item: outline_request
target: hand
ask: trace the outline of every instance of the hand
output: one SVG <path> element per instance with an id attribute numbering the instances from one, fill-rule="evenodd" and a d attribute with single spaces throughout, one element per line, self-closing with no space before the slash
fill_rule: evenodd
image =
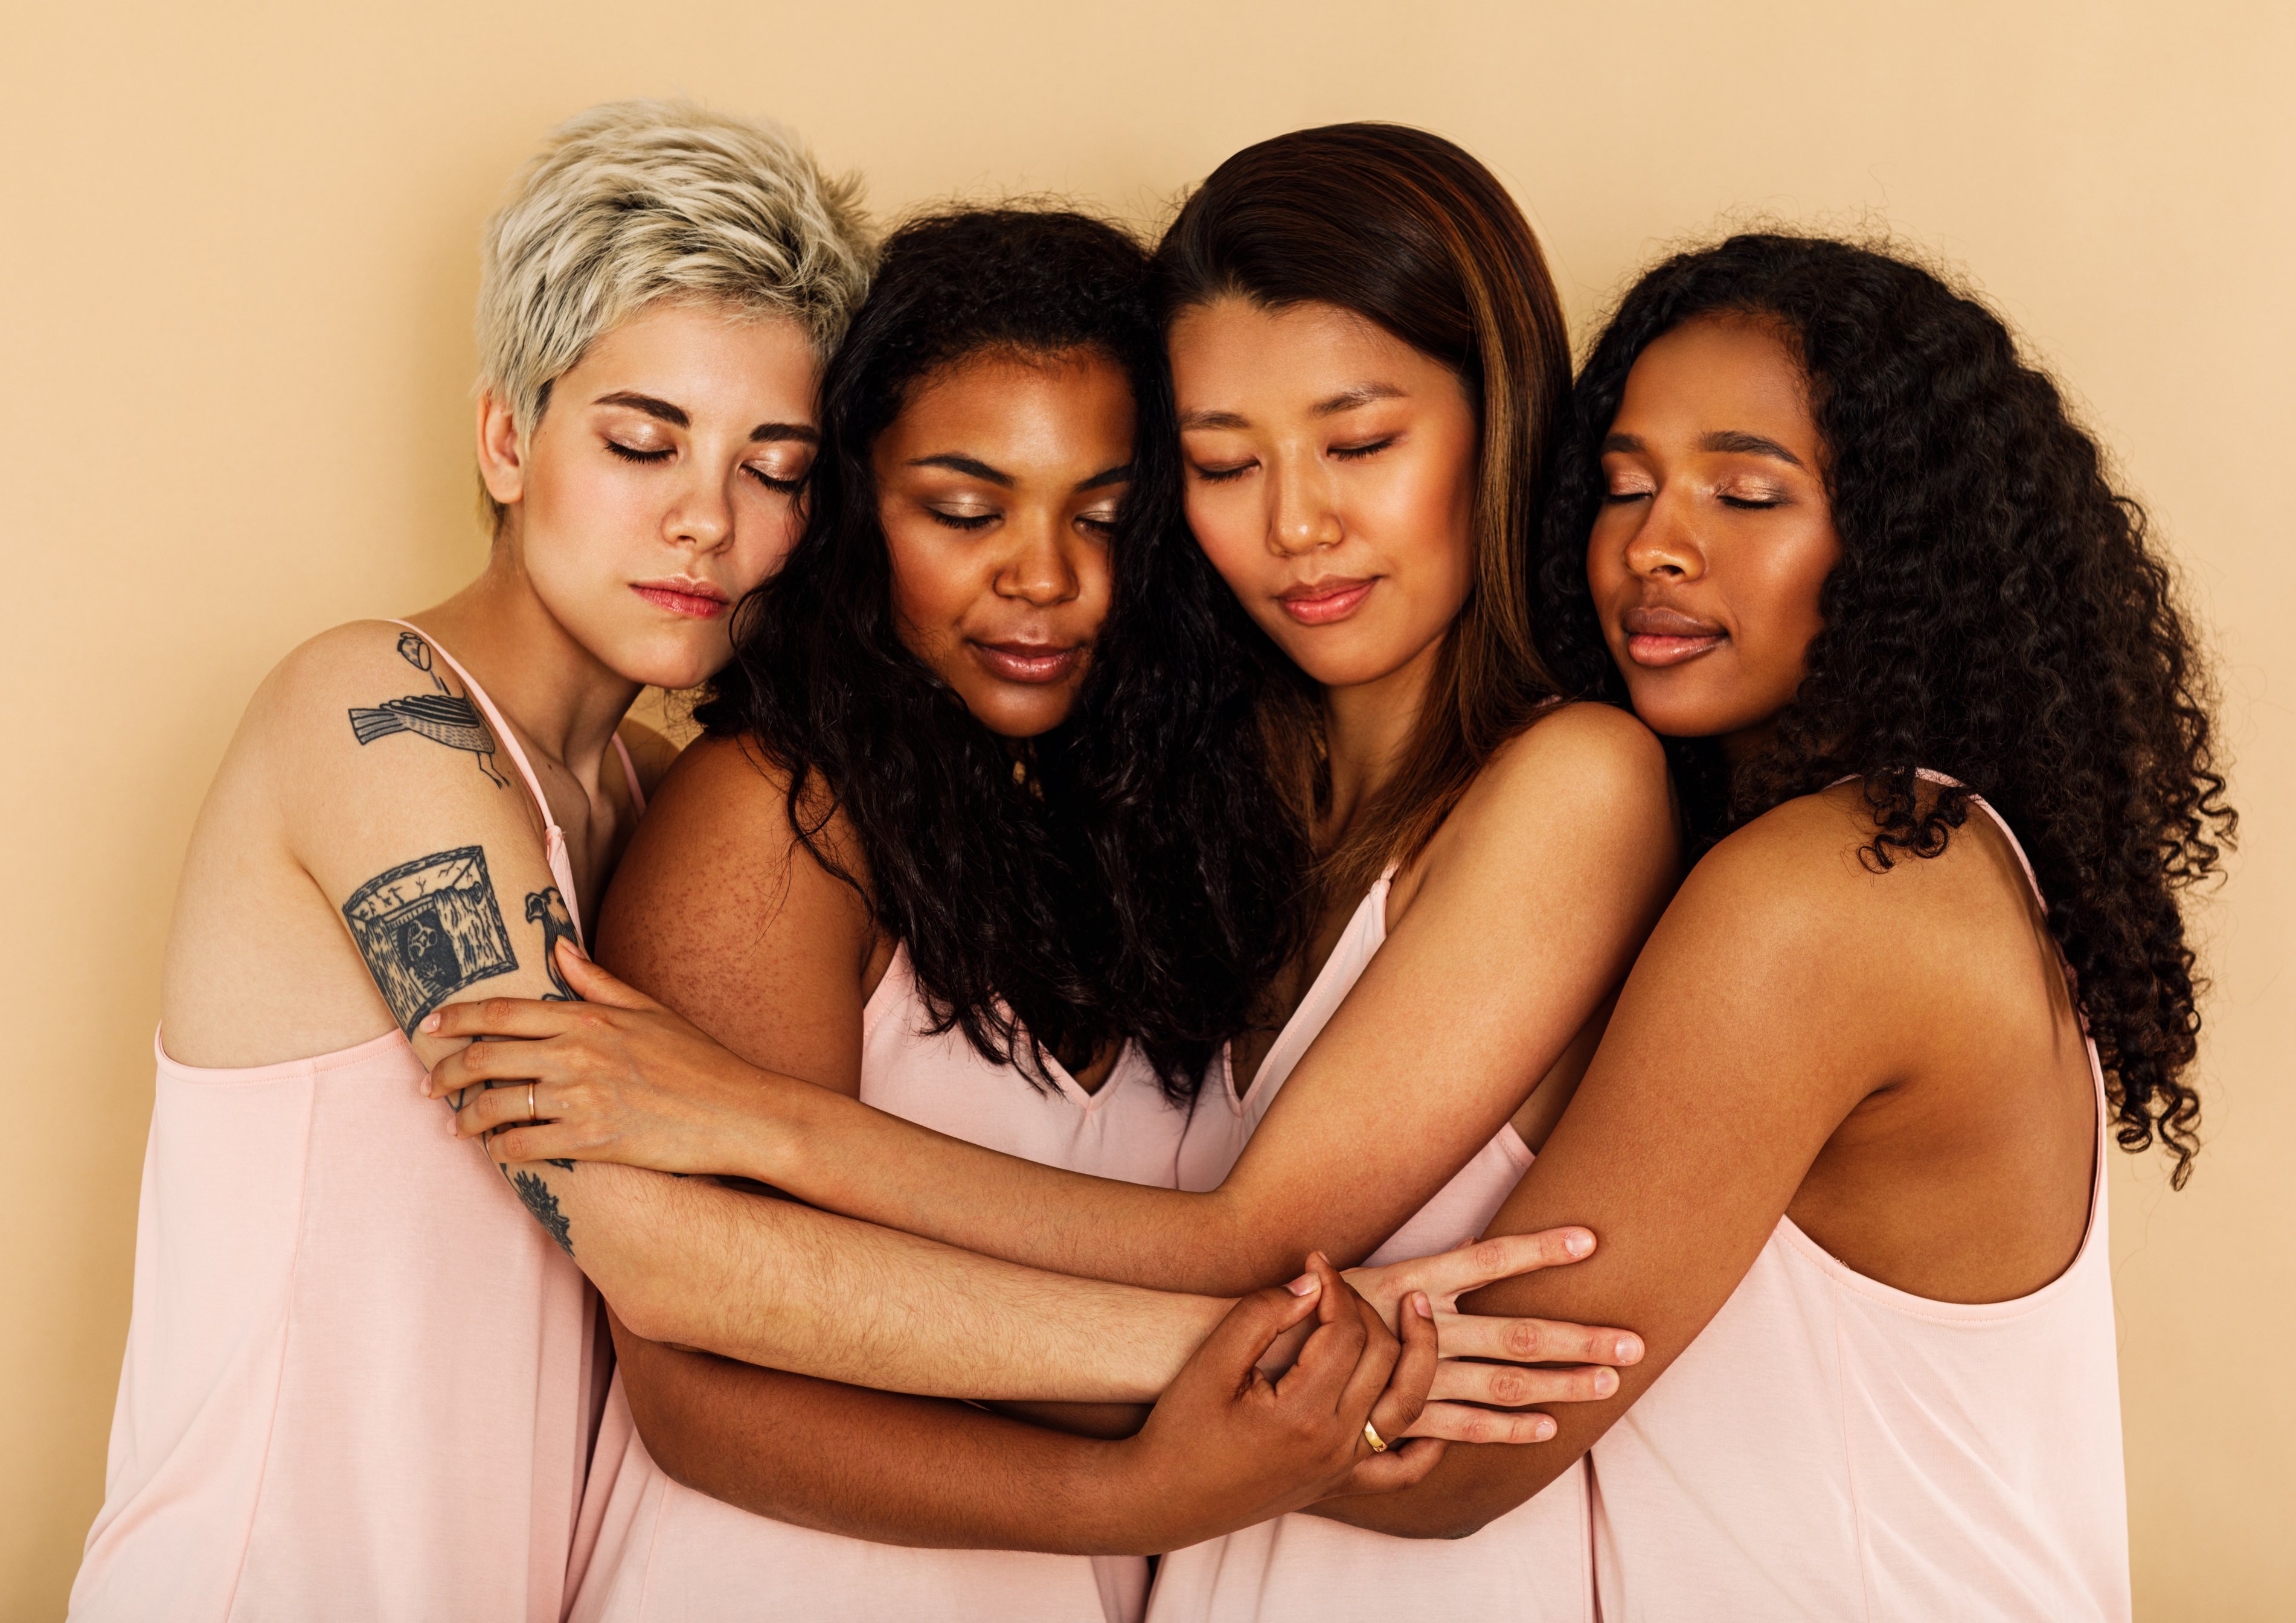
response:
<path id="1" fill-rule="evenodd" d="M 1477 1443 L 1542 1441 L 1554 1435 L 1554 1422 L 1546 1414 L 1505 1413 L 1527 1405 L 1601 1399 L 1616 1392 L 1620 1378 L 1609 1365 L 1632 1365 L 1644 1355 L 1642 1340 L 1629 1332 L 1543 1320 L 1488 1316 L 1458 1312 L 1457 1297 L 1499 1279 L 1583 1260 L 1595 1250 L 1595 1237 L 1585 1228 L 1566 1227 L 1533 1234 L 1496 1236 L 1433 1256 L 1348 1271 L 1347 1279 L 1390 1326 L 1397 1323 L 1400 1305 L 1416 1291 L 1432 1299 L 1440 1357 L 1428 1401 L 1408 1435 Z"/>
<path id="2" fill-rule="evenodd" d="M 426 1036 L 479 1039 L 434 1065 L 425 1091 L 455 1103 L 457 1135 L 488 1137 L 489 1152 L 502 1163 L 561 1159 L 614 1161 L 676 1173 L 737 1174 L 767 1180 L 775 1098 L 812 1085 L 751 1067 L 673 1012 L 609 974 L 568 941 L 557 944 L 561 972 L 583 1002 L 494 998 L 445 1005 L 422 1022 Z"/>
<path id="3" fill-rule="evenodd" d="M 1431 1307 L 1423 1295 L 1403 1303 L 1401 1342 L 1319 1253 L 1301 1280 L 1243 1297 L 1212 1332 L 1164 1394 L 1137 1436 L 1115 1446 L 1132 1521 L 1152 1548 L 1175 1548 L 1296 1510 L 1326 1496 L 1392 1491 L 1422 1480 L 1443 1454 L 1441 1441 L 1399 1442 L 1375 1453 L 1365 1431 L 1367 1421 L 1385 1440 L 1407 1435 L 1427 1396 L 1438 1360 Z M 1257 1366 L 1275 1338 L 1313 1318 L 1313 1326 L 1291 1368 L 1273 1382 Z"/>

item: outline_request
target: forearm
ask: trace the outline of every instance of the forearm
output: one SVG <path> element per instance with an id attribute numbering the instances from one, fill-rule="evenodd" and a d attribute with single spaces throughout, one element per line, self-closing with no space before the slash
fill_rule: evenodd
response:
<path id="1" fill-rule="evenodd" d="M 1148 1553 L 1161 1536 L 1128 1501 L 1122 1444 L 1042 1429 L 963 1404 L 889 1394 L 763 1369 L 646 1342 L 617 1325 L 616 1345 L 634 1418 L 652 1455 L 670 1476 L 691 1488 L 775 1521 L 885 1544 L 921 1547 L 1010 1549 L 1065 1554 Z"/>
<path id="2" fill-rule="evenodd" d="M 1155 1290 L 1233 1296 L 1296 1274 L 1308 1250 L 1320 1246 L 1346 1266 L 1360 1259 L 1326 1234 L 1295 1236 L 1272 1219 L 1256 1222 L 1248 1195 L 1230 1187 L 1198 1193 L 1085 1175 L 991 1151 L 869 1107 L 842 1094 L 810 1087 L 785 1090 L 786 1106 L 752 1140 L 760 1176 L 823 1209 L 1021 1265 Z"/>
<path id="3" fill-rule="evenodd" d="M 702 1348 L 748 1363 L 875 1388 L 942 1397 L 1092 1402 L 1152 1401 L 1230 1304 L 1040 1272 L 800 1206 L 635 1168 L 591 1162 L 571 1169 L 536 1163 L 511 1169 L 522 1188 L 547 1194 L 573 1256 L 631 1327 L 646 1339 Z"/>
<path id="4" fill-rule="evenodd" d="M 1444 1457 L 1425 1480 L 1398 1493 L 1333 1499 L 1308 1507 L 1308 1512 L 1372 1531 L 1408 1538 L 1456 1538 L 1470 1535 L 1528 1501 L 1567 1473 L 1584 1454 L 1586 1445 L 1560 1440 L 1543 1444 L 1450 1444 Z"/>

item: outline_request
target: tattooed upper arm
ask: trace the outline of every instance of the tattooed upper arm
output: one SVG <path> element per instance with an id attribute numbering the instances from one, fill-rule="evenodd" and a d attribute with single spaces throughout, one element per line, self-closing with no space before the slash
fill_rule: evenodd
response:
<path id="1" fill-rule="evenodd" d="M 354 735 L 361 747 L 392 734 L 406 734 L 474 755 L 483 775 L 499 789 L 508 782 L 494 765 L 496 741 L 472 697 L 456 691 L 427 640 L 414 631 L 403 631 L 396 640 L 398 657 L 430 676 L 434 691 L 384 700 L 375 706 L 349 708 L 348 715 Z"/>
<path id="2" fill-rule="evenodd" d="M 411 1037 L 421 1020 L 455 994 L 482 980 L 517 971 L 519 964 L 491 882 L 482 847 L 467 845 L 403 863 L 365 881 L 340 908 L 351 935 L 400 1027 Z"/>

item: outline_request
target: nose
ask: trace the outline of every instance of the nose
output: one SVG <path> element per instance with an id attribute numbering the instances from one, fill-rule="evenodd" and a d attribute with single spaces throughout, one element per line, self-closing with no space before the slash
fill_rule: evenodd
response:
<path id="1" fill-rule="evenodd" d="M 1023 518 L 1008 519 L 1004 532 L 1013 544 L 999 565 L 995 585 L 998 594 L 1043 609 L 1076 598 L 1080 589 L 1079 575 L 1069 553 L 1065 529 L 1051 514 Z"/>
<path id="2" fill-rule="evenodd" d="M 1628 571 L 1645 578 L 1685 581 L 1702 578 L 1707 566 L 1703 550 L 1686 511 L 1687 502 L 1669 498 L 1669 493 L 1662 488 L 1651 500 L 1643 521 L 1628 542 L 1624 559 Z"/>
<path id="3" fill-rule="evenodd" d="M 1298 557 L 1341 541 L 1345 529 L 1330 498 L 1329 480 L 1309 458 L 1294 456 L 1279 459 L 1270 486 L 1272 508 L 1268 522 L 1268 543 L 1271 552 L 1281 557 Z"/>
<path id="4" fill-rule="evenodd" d="M 707 553 L 719 551 L 731 540 L 735 524 L 731 494 L 726 480 L 710 477 L 698 456 L 687 464 L 692 473 L 680 489 L 665 520 L 664 537 L 673 545 Z"/>

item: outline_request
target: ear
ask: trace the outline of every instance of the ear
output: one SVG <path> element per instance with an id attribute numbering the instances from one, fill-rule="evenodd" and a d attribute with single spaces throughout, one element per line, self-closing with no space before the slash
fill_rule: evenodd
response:
<path id="1" fill-rule="evenodd" d="M 524 480 L 523 449 L 509 403 L 489 389 L 482 392 L 477 406 L 477 454 L 481 480 L 493 500 L 508 508 L 522 498 Z"/>

